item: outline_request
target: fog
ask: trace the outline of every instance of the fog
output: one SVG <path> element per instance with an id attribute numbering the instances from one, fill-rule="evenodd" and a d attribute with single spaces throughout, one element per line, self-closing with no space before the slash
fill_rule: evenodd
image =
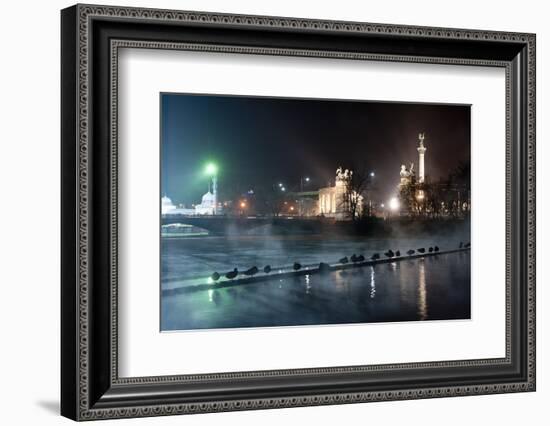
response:
<path id="1" fill-rule="evenodd" d="M 336 233 L 285 235 L 269 227 L 262 227 L 243 235 L 170 238 L 162 238 L 161 273 L 161 330 L 178 330 L 212 328 L 328 324 L 445 319 L 467 319 L 470 315 L 470 251 L 409 260 L 405 254 L 407 250 L 437 246 L 443 251 L 458 249 L 459 243 L 469 241 L 469 224 L 463 223 L 436 229 L 414 225 L 394 226 L 382 236 L 351 236 Z M 282 275 L 278 272 L 292 272 L 292 266 L 297 261 L 303 268 L 324 262 L 335 266 L 342 257 L 361 254 L 368 258 L 375 253 L 382 255 L 389 249 L 401 251 L 402 259 L 393 259 L 390 263 L 335 271 L 325 274 Z M 234 282 L 225 278 L 224 274 L 236 268 L 242 272 L 254 266 L 260 269 L 254 279 L 240 283 L 241 273 Z M 211 276 L 215 271 L 221 275 L 219 282 L 213 282 Z M 273 267 L 270 275 L 262 272 L 264 265 Z"/>
<path id="2" fill-rule="evenodd" d="M 336 233 L 285 235 L 269 226 L 265 226 L 250 230 L 245 235 L 233 233 L 223 236 L 168 238 L 162 238 L 161 271 L 162 288 L 171 288 L 204 282 L 208 284 L 208 279 L 214 271 L 223 274 L 236 268 L 241 272 L 255 266 L 262 270 L 265 265 L 280 269 L 290 268 L 296 261 L 304 266 L 322 263 L 336 264 L 340 258 L 354 254 L 363 255 L 368 258 L 375 253 L 382 254 L 389 249 L 400 250 L 403 255 L 409 249 L 426 248 L 437 245 L 442 251 L 458 248 L 460 242 L 470 241 L 469 222 L 436 227 L 415 224 L 393 225 L 380 236 L 362 236 L 344 235 Z"/>

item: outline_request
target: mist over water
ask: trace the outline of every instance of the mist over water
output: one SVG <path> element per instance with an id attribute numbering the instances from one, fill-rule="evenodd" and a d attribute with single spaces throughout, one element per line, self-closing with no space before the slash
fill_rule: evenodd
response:
<path id="1" fill-rule="evenodd" d="M 179 293 L 161 293 L 161 331 L 222 328 L 382 322 L 470 318 L 470 251 L 416 259 L 406 259 L 384 264 L 335 271 L 325 275 L 315 274 L 280 278 L 272 271 L 273 277 L 266 281 L 217 288 L 213 285 L 202 290 Z M 191 238 L 162 238 L 161 273 L 161 290 L 177 289 L 211 283 L 209 277 L 215 271 L 223 275 L 235 267 L 242 271 L 254 266 L 290 267 L 295 261 L 304 265 L 325 262 L 334 264 L 342 257 L 360 253 L 369 258 L 373 253 L 382 253 L 389 249 L 400 250 L 403 255 L 407 250 L 438 245 L 441 250 L 457 249 L 460 241 L 469 241 L 469 226 L 451 231 L 423 233 L 396 230 L 384 238 L 317 234 L 313 235 L 274 235 L 268 228 L 248 235 L 214 236 Z"/>

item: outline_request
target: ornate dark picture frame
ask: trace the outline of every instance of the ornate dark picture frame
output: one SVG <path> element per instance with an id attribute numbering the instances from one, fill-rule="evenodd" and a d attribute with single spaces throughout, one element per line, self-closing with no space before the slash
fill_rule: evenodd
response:
<path id="1" fill-rule="evenodd" d="M 529 34 L 299 19 L 81 5 L 64 9 L 61 14 L 62 42 L 62 121 L 62 281 L 61 414 L 75 420 L 84 420 L 375 401 L 471 395 L 535 390 L 535 35 Z M 350 59 L 503 67 L 506 71 L 507 148 L 506 161 L 506 354 L 505 358 L 421 363 L 353 366 L 329 366 L 325 368 L 177 376 L 119 378 L 117 362 L 117 97 L 117 54 L 120 47 L 191 50 Z"/>

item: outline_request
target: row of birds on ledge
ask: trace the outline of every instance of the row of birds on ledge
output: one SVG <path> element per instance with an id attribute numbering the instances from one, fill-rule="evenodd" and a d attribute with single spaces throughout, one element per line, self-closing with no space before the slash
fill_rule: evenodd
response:
<path id="1" fill-rule="evenodd" d="M 341 264 L 347 264 L 351 261 L 353 263 L 363 263 L 366 259 L 362 254 L 358 255 L 354 253 L 348 258 L 347 256 L 342 258 L 337 261 Z M 242 272 L 243 275 L 251 277 L 255 275 L 261 270 L 256 266 L 254 266 Z M 390 249 L 383 254 L 388 258 L 400 257 L 401 255 L 399 250 L 394 251 Z M 327 263 L 321 262 L 318 267 L 320 273 L 325 273 L 330 271 L 330 265 Z M 239 274 L 238 268 L 234 268 L 233 270 L 226 273 L 225 278 L 232 280 Z M 422 254 L 426 253 L 426 249 L 423 247 L 415 250 L 411 249 L 406 252 L 409 257 L 417 253 Z M 440 251 L 439 246 L 437 246 L 427 248 L 428 253 L 436 253 Z M 214 272 L 210 277 L 213 281 L 217 281 L 221 278 L 221 274 Z M 466 243 L 460 242 L 459 249 L 466 249 L 471 247 L 469 242 Z M 302 269 L 302 265 L 296 261 L 293 265 L 293 270 L 298 271 Z M 378 261 L 381 257 L 379 253 L 375 253 L 370 258 L 371 261 Z M 264 274 L 269 274 L 272 270 L 271 265 L 266 265 L 263 269 Z"/>

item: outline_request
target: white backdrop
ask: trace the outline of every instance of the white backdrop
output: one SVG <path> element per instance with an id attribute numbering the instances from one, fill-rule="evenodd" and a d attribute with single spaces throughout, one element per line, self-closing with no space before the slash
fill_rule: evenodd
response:
<path id="1" fill-rule="evenodd" d="M 0 186 L 2 203 L 0 226 L 0 320 L 2 335 L 0 358 L 2 423 L 11 425 L 24 424 L 52 425 L 70 423 L 57 415 L 59 384 L 59 9 L 72 3 L 65 1 L 53 0 L 48 2 L 28 1 L 2 4 L 3 23 L 0 27 L 2 44 L 2 62 L 0 84 L 1 125 Z M 320 1 L 270 0 L 261 2 L 248 0 L 159 0 L 105 1 L 101 3 L 157 7 L 394 23 L 537 32 L 538 100 L 538 258 L 538 391 L 534 393 L 307 408 L 149 419 L 110 421 L 100 424 L 169 424 L 212 425 L 216 424 L 273 425 L 315 422 L 322 425 L 371 423 L 419 425 L 463 425 L 487 419 L 496 424 L 513 425 L 525 423 L 544 424 L 548 416 L 547 404 L 550 399 L 550 371 L 548 367 L 550 332 L 550 294 L 545 285 L 550 281 L 550 276 L 542 261 L 550 256 L 548 226 L 542 218 L 550 216 L 547 188 L 550 184 L 550 171 L 543 166 L 550 161 L 548 141 L 550 128 L 543 118 L 550 115 L 550 95 L 545 77 L 550 75 L 550 34 L 543 2 L 538 0 L 481 2 L 472 0 L 450 3 L 424 0 L 410 1 L 365 2 L 360 0 Z"/>

